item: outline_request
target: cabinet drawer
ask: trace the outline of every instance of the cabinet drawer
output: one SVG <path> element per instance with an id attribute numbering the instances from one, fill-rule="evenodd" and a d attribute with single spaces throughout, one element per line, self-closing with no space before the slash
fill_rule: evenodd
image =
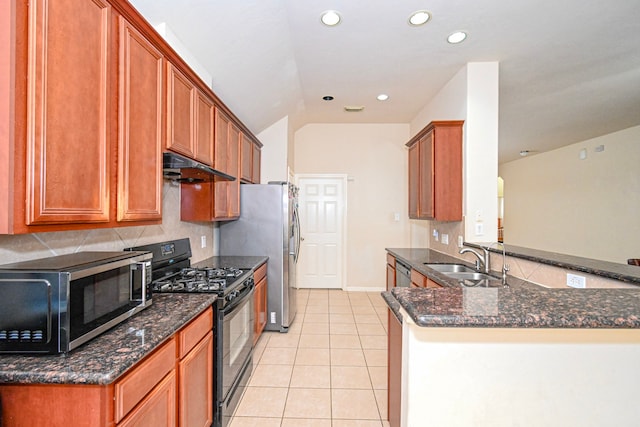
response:
<path id="1" fill-rule="evenodd" d="M 176 361 L 176 343 L 174 338 L 172 338 L 158 350 L 146 358 L 121 380 L 115 384 L 115 421 L 119 422 L 171 371 L 174 369 Z"/>
<path id="2" fill-rule="evenodd" d="M 395 265 L 396 261 L 395 257 L 390 254 L 387 254 L 386 256 L 387 264 L 388 264 L 395 268 Z"/>
<path id="3" fill-rule="evenodd" d="M 416 284 L 421 287 L 426 287 L 427 285 L 427 278 L 423 275 L 415 270 L 411 270 L 411 282 Z"/>
<path id="4" fill-rule="evenodd" d="M 213 329 L 213 313 L 212 308 L 209 308 L 190 323 L 179 332 L 179 358 L 182 359 L 205 335 Z"/>
<path id="5" fill-rule="evenodd" d="M 166 427 L 174 427 L 176 424 L 176 375 L 174 370 L 161 381 L 154 389 L 140 404 L 136 410 L 132 411 L 129 415 L 123 422 L 118 424 L 118 427 L 132 427 L 143 426 Z"/>
<path id="6" fill-rule="evenodd" d="M 254 282 L 257 283 L 261 280 L 266 276 L 267 268 L 267 264 L 266 262 L 263 264 L 255 270 L 254 275 Z"/>

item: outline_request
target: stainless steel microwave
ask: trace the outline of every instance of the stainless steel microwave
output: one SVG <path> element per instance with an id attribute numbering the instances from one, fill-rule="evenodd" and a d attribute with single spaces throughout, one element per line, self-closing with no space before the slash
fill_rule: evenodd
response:
<path id="1" fill-rule="evenodd" d="M 72 254 L 10 264 L 0 265 L 0 353 L 39 353 L 46 354 L 65 353 L 72 350 L 149 306 L 152 302 L 151 287 L 151 252 L 79 252 Z"/>

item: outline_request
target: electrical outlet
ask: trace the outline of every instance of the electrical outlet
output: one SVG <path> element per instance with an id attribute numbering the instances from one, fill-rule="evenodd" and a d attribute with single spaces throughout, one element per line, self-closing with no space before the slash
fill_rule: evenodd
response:
<path id="1" fill-rule="evenodd" d="M 442 244 L 448 245 L 449 241 L 449 237 L 448 234 L 442 234 L 441 239 Z"/>
<path id="2" fill-rule="evenodd" d="M 270 323 L 276 323 L 276 312 L 271 312 L 270 315 Z"/>
<path id="3" fill-rule="evenodd" d="M 434 229 L 432 234 L 435 240 L 435 241 L 439 241 L 439 232 L 435 229 Z"/>
<path id="4" fill-rule="evenodd" d="M 475 234 L 476 236 L 480 236 L 484 234 L 483 227 L 483 223 L 481 222 L 477 222 L 475 225 Z"/>
<path id="5" fill-rule="evenodd" d="M 575 288 L 586 288 L 586 278 L 583 276 L 567 273 L 567 286 L 569 286 Z"/>
<path id="6" fill-rule="evenodd" d="M 201 248 L 206 248 L 207 246 L 207 240 L 205 235 L 202 235 L 201 238 Z"/>
<path id="7" fill-rule="evenodd" d="M 463 247 L 464 239 L 463 241 L 463 236 L 458 236 L 458 247 L 461 248 Z"/>

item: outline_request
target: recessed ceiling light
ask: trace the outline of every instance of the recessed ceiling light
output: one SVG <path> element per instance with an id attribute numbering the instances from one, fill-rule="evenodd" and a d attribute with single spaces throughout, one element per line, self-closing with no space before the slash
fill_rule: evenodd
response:
<path id="1" fill-rule="evenodd" d="M 429 20 L 431 16 L 429 12 L 424 10 L 414 12 L 409 18 L 408 21 L 410 25 L 415 26 L 419 26 L 424 24 L 429 21 Z"/>
<path id="2" fill-rule="evenodd" d="M 452 44 L 455 44 L 460 43 L 466 39 L 467 35 L 465 32 L 459 31 L 455 32 L 448 36 L 447 41 Z"/>
<path id="3" fill-rule="evenodd" d="M 327 26 L 334 26 L 340 23 L 341 19 L 340 15 L 337 11 L 333 10 L 329 10 L 322 13 L 321 18 L 322 23 L 326 25 Z"/>
<path id="4" fill-rule="evenodd" d="M 334 97 L 329 95 L 325 96 L 323 96 L 322 99 L 326 101 L 330 101 L 334 100 Z"/>
<path id="5" fill-rule="evenodd" d="M 523 150 L 519 152 L 520 156 L 525 157 L 531 154 L 536 153 L 536 151 L 534 150 Z"/>
<path id="6" fill-rule="evenodd" d="M 385 101 L 389 99 L 389 96 L 386 94 L 380 94 L 377 96 L 377 100 L 381 101 Z"/>

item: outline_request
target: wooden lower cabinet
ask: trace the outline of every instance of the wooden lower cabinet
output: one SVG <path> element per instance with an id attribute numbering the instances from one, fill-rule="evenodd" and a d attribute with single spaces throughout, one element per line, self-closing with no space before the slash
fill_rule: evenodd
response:
<path id="1" fill-rule="evenodd" d="M 411 287 L 436 288 L 441 288 L 442 286 L 436 282 L 428 278 L 415 270 L 411 270 Z"/>
<path id="2" fill-rule="evenodd" d="M 392 311 L 388 308 L 388 361 L 387 365 L 388 375 L 388 405 L 387 410 L 389 423 L 390 427 L 400 427 L 401 423 L 401 394 L 402 372 L 402 325 L 398 319 Z"/>
<path id="3" fill-rule="evenodd" d="M 396 282 L 395 278 L 396 274 L 395 263 L 396 261 L 394 257 L 387 253 L 387 266 L 386 264 L 387 276 L 386 283 L 387 291 L 389 291 L 396 286 Z"/>
<path id="4" fill-rule="evenodd" d="M 213 350 L 213 335 L 211 331 L 178 363 L 179 378 L 178 393 L 180 400 L 179 427 L 209 427 L 213 421 L 213 362 L 212 358 Z"/>
<path id="5" fill-rule="evenodd" d="M 268 292 L 266 271 L 267 273 L 267 263 L 265 263 L 258 267 L 254 273 L 255 288 L 254 295 L 254 336 L 253 341 L 254 345 L 258 340 L 266 325 L 267 321 L 267 296 Z"/>
<path id="6" fill-rule="evenodd" d="M 36 425 L 51 427 L 140 427 L 157 426 L 162 427 L 187 426 L 191 427 L 210 426 L 213 421 L 213 313 L 210 307 L 113 383 L 108 385 L 58 384 L 0 384 L 1 427 L 20 427 Z"/>
<path id="7" fill-rule="evenodd" d="M 118 424 L 118 427 L 144 427 L 149 426 L 168 427 L 175 426 L 176 412 L 176 376 L 173 369 L 139 404 L 137 409 L 127 416 L 122 422 Z"/>

